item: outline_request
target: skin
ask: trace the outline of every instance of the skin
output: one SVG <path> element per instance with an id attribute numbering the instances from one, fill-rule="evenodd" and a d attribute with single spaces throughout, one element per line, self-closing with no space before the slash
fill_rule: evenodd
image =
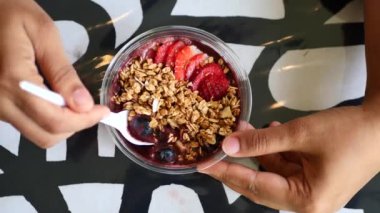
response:
<path id="1" fill-rule="evenodd" d="M 366 93 L 364 103 L 360 106 L 335 108 L 320 112 L 282 124 L 274 121 L 269 128 L 256 130 L 249 124 L 243 123 L 240 130 L 225 139 L 222 146 L 224 151 L 231 157 L 256 157 L 266 171 L 256 171 L 237 164 L 226 162 L 221 162 L 212 167 L 199 172 L 207 174 L 219 180 L 256 203 L 279 209 L 310 213 L 324 213 L 335 212 L 341 208 L 371 179 L 380 171 L 380 158 L 378 152 L 380 148 L 380 76 L 378 58 L 380 54 L 380 29 L 378 25 L 380 21 L 380 14 L 377 10 L 380 6 L 380 1 L 374 0 L 365 0 L 365 33 L 367 68 L 368 75 Z"/>
<path id="2" fill-rule="evenodd" d="M 0 0 L 0 27 L 0 119 L 10 123 L 39 147 L 47 148 L 52 146 L 62 139 L 68 138 L 75 132 L 92 126 L 109 113 L 109 109 L 103 106 L 95 105 L 91 95 L 82 83 L 77 74 L 64 52 L 58 32 L 53 22 L 47 14 L 32 0 Z M 68 107 L 58 107 L 21 90 L 18 85 L 21 80 L 27 80 L 42 86 L 44 80 L 48 82 L 51 89 L 63 95 Z"/>

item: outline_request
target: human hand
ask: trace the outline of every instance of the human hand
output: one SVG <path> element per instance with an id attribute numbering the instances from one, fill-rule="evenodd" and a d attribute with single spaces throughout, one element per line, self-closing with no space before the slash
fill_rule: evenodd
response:
<path id="1" fill-rule="evenodd" d="M 60 140 L 69 137 L 75 132 L 94 125 L 110 111 L 107 107 L 95 105 L 90 94 L 81 81 L 65 54 L 61 43 L 58 31 L 49 16 L 32 0 L 0 0 L 0 75 L 0 119 L 10 123 L 37 145 L 44 148 L 50 147 Z M 20 80 L 27 80 L 42 86 L 45 78 L 53 90 L 63 95 L 68 106 L 63 108 L 56 106 L 27 93 L 18 87 Z"/>
<path id="2" fill-rule="evenodd" d="M 257 203 L 277 209 L 289 210 L 297 212 L 320 213 L 334 212 L 343 207 L 356 192 L 360 190 L 367 182 L 379 172 L 380 166 L 380 159 L 378 152 L 380 145 L 380 123 L 379 114 L 371 109 L 362 107 L 345 107 L 328 110 L 295 120 L 282 125 L 277 122 L 272 123 L 270 128 L 254 130 L 252 126 L 244 124 L 244 130 L 234 133 L 224 140 L 222 147 L 227 154 L 233 157 L 251 157 L 255 156 L 266 171 L 255 171 L 240 165 L 223 161 L 207 169 L 199 172 L 205 173 L 223 182 L 231 188 Z"/>

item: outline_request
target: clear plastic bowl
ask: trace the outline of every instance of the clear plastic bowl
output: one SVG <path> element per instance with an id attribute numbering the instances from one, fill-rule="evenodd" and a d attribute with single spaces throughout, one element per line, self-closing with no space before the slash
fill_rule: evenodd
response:
<path id="1" fill-rule="evenodd" d="M 111 62 L 105 74 L 102 84 L 100 98 L 100 103 L 109 107 L 113 110 L 111 99 L 114 93 L 118 89 L 116 85 L 120 68 L 128 61 L 132 59 L 134 51 L 143 45 L 161 38 L 170 37 L 187 38 L 210 48 L 221 56 L 235 74 L 238 85 L 241 104 L 241 109 L 240 120 L 249 121 L 252 104 L 252 99 L 251 88 L 247 73 L 241 65 L 237 56 L 223 41 L 212 34 L 200 29 L 184 26 L 165 26 L 150 30 L 137 36 L 126 44 L 116 55 Z M 226 155 L 221 148 L 215 154 L 204 160 L 190 165 L 173 165 L 161 164 L 145 157 L 133 150 L 132 144 L 128 143 L 118 131 L 112 127 L 106 126 L 107 130 L 112 136 L 113 141 L 117 146 L 126 156 L 139 165 L 153 171 L 168 174 L 184 174 L 191 173 L 210 167 L 226 157 Z"/>

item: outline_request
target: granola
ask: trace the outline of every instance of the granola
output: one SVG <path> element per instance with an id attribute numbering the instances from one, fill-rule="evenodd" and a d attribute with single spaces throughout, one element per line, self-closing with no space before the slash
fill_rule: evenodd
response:
<path id="1" fill-rule="evenodd" d="M 238 88 L 230 85 L 225 96 L 219 100 L 213 100 L 207 101 L 200 96 L 197 91 L 192 91 L 190 83 L 183 80 L 176 80 L 172 68 L 168 66 L 164 67 L 162 63 L 157 64 L 151 59 L 135 59 L 121 70 L 119 74 L 119 83 L 122 89 L 114 95 L 111 100 L 125 109 L 130 111 L 128 120 L 132 120 L 134 116 L 143 115 L 150 116 L 149 127 L 156 132 L 163 132 L 167 128 L 175 129 L 178 134 L 174 134 L 170 133 L 166 142 L 176 147 L 180 152 L 177 156 L 177 162 L 194 162 L 204 157 L 213 146 L 219 146 L 221 138 L 230 135 L 236 127 L 237 121 L 240 114 L 240 101 L 238 95 Z M 216 59 L 209 57 L 205 63 L 211 63 Z M 224 61 L 220 58 L 217 63 L 224 66 Z M 229 72 L 228 67 L 223 67 L 225 73 Z"/>

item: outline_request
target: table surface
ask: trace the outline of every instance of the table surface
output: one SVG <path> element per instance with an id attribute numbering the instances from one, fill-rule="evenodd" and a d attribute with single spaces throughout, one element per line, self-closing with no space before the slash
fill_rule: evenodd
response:
<path id="1" fill-rule="evenodd" d="M 111 59 L 126 42 L 138 34 L 158 26 L 171 25 L 185 25 L 201 28 L 218 36 L 237 52 L 243 65 L 249 74 L 253 96 L 251 123 L 260 128 L 274 119 L 283 122 L 321 110 L 339 106 L 360 104 L 364 93 L 366 78 L 364 51 L 363 8 L 361 0 L 308 0 L 283 1 L 279 0 L 241 0 L 237 1 L 219 0 L 176 0 L 159 1 L 145 0 L 36 0 L 55 21 L 61 34 L 66 51 L 84 83 L 98 102 L 102 77 Z M 133 163 L 118 150 L 110 140 L 110 136 L 103 126 L 96 126 L 78 133 L 54 147 L 47 150 L 38 149 L 9 124 L 0 121 L 0 212 L 189 212 L 279 212 L 274 210 L 255 204 L 209 177 L 198 173 L 178 176 L 166 175 L 151 172 Z M 367 213 L 380 211 L 380 176 L 378 175 L 363 188 L 347 205 L 348 209 L 362 209 Z M 247 159 L 243 162 L 256 166 Z"/>

